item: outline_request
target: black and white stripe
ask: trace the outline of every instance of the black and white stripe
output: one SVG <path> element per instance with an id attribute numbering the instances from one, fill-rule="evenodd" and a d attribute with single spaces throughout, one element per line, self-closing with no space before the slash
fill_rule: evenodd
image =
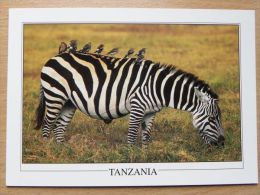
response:
<path id="1" fill-rule="evenodd" d="M 185 72 L 174 67 L 155 63 L 149 60 L 144 60 L 138 63 L 135 58 L 118 58 L 94 54 L 68 53 L 63 53 L 50 59 L 42 69 L 41 76 L 41 89 L 40 102 L 37 112 L 37 129 L 42 126 L 43 136 L 48 137 L 52 128 L 58 141 L 64 141 L 64 133 L 77 108 L 78 110 L 94 118 L 109 121 L 130 114 L 128 136 L 128 143 L 135 143 L 139 127 L 142 126 L 142 140 L 144 144 L 150 141 L 151 129 L 156 112 L 160 111 L 164 107 L 169 107 L 188 111 L 192 113 L 194 126 L 198 129 L 201 136 L 207 144 L 217 143 L 224 138 L 220 120 L 220 111 L 217 102 L 218 97 L 215 93 L 211 91 L 208 85 L 191 74 Z M 45 111 L 45 114 L 38 114 Z"/>

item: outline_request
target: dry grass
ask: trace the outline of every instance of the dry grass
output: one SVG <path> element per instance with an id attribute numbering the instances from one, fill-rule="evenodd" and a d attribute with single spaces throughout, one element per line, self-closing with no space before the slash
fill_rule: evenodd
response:
<path id="1" fill-rule="evenodd" d="M 234 26 L 202 25 L 67 25 L 63 25 L 25 25 L 24 32 L 24 86 L 23 109 L 23 163 L 74 163 L 127 162 L 182 162 L 205 161 L 241 161 L 241 141 L 240 118 L 238 45 L 238 27 Z M 139 145 L 129 148 L 126 143 L 128 123 L 128 117 L 121 118 L 113 121 L 110 125 L 106 125 L 101 121 L 90 118 L 77 111 L 66 133 L 66 142 L 62 144 L 56 144 L 53 138 L 45 141 L 41 138 L 41 132 L 33 130 L 34 114 L 38 101 L 41 68 L 47 60 L 57 54 L 58 46 L 61 41 L 67 42 L 72 39 L 78 39 L 80 47 L 90 40 L 94 47 L 103 42 L 107 51 L 114 47 L 121 47 L 119 56 L 123 56 L 130 47 L 138 49 L 144 47 L 148 48 L 146 58 L 152 60 L 175 65 L 180 68 L 195 74 L 209 83 L 211 87 L 220 97 L 220 107 L 222 111 L 222 121 L 225 132 L 226 140 L 225 148 L 209 148 L 204 146 L 192 124 L 190 114 L 172 109 L 165 109 L 158 113 L 153 128 L 152 137 L 153 141 L 146 150 L 141 149 Z"/>

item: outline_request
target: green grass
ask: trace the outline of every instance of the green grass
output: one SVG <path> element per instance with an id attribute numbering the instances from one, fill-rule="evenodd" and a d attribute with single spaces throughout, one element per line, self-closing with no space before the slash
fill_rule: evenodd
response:
<path id="1" fill-rule="evenodd" d="M 23 163 L 95 163 L 118 162 L 178 162 L 213 161 L 241 161 L 241 144 L 239 84 L 238 27 L 234 26 L 207 25 L 88 25 L 25 25 L 24 32 L 24 80 L 23 103 Z M 77 39 L 81 48 L 86 42 L 91 41 L 94 47 L 101 43 L 105 44 L 105 50 L 107 51 L 114 47 L 121 47 L 118 56 L 123 56 L 130 47 L 138 49 L 147 47 L 146 59 L 174 65 L 186 71 L 191 72 L 207 82 L 220 98 L 219 106 L 222 112 L 222 121 L 226 140 L 224 148 L 210 147 L 205 146 L 192 125 L 191 115 L 189 113 L 171 109 L 164 109 L 157 114 L 152 131 L 152 143 L 145 149 L 140 148 L 140 139 L 136 146 L 128 147 L 127 140 L 128 116 L 114 120 L 108 126 L 101 121 L 88 117 L 77 111 L 66 133 L 66 142 L 61 144 L 56 143 L 52 134 L 50 140 L 44 141 L 41 136 L 41 131 L 33 130 L 34 122 L 34 116 L 38 101 L 40 81 L 40 72 L 42 67 L 47 60 L 57 54 L 58 46 L 61 41 L 68 42 L 72 39 Z"/>

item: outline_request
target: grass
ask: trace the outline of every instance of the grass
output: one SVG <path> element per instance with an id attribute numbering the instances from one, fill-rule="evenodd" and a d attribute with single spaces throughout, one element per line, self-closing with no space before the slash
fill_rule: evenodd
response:
<path id="1" fill-rule="evenodd" d="M 73 25 L 65 24 L 59 25 L 24 25 L 24 74 L 23 107 L 23 163 L 93 163 L 136 162 L 178 162 L 223 161 L 241 161 L 240 100 L 238 43 L 238 26 L 204 25 L 114 25 L 108 24 L 104 25 L 84 24 Z M 33 130 L 34 115 L 38 102 L 41 68 L 47 60 L 57 54 L 58 46 L 61 41 L 67 42 L 72 39 L 77 39 L 81 48 L 86 42 L 91 41 L 94 47 L 101 43 L 105 44 L 106 52 L 114 47 L 121 47 L 118 56 L 123 56 L 130 47 L 138 49 L 147 47 L 146 59 L 171 64 L 194 74 L 205 80 L 220 97 L 220 108 L 222 112 L 222 121 L 226 140 L 224 148 L 208 147 L 204 145 L 198 135 L 197 130 L 193 128 L 191 117 L 189 113 L 171 109 L 164 109 L 157 114 L 152 131 L 152 143 L 145 149 L 140 148 L 140 139 L 136 146 L 130 147 L 126 144 L 127 140 L 128 116 L 115 120 L 107 126 L 101 121 L 88 117 L 77 111 L 66 133 L 66 143 L 57 144 L 52 135 L 49 140 L 44 141 L 41 136 L 41 131 Z"/>

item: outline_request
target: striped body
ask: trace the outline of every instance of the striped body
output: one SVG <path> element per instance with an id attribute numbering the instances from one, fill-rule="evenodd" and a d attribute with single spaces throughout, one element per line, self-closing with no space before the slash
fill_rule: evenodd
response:
<path id="1" fill-rule="evenodd" d="M 194 76 L 185 72 L 172 67 L 156 64 L 149 60 L 144 60 L 140 63 L 136 62 L 136 58 L 117 58 L 95 54 L 64 53 L 50 59 L 43 68 L 41 74 L 41 85 L 42 95 L 41 97 L 46 104 L 46 112 L 42 127 L 44 137 L 48 137 L 51 129 L 53 128 L 57 141 L 63 141 L 66 128 L 77 109 L 89 116 L 93 118 L 109 121 L 130 114 L 129 120 L 128 143 L 134 143 L 136 139 L 138 128 L 142 126 L 143 143 L 149 142 L 151 128 L 156 112 L 160 111 L 163 107 L 169 107 L 188 111 L 197 117 L 199 110 L 203 110 L 201 117 L 205 115 L 203 102 L 195 92 L 197 90 L 204 94 L 204 92 L 210 97 L 214 95 L 205 83 L 199 80 Z M 212 141 L 216 142 L 223 134 L 221 126 L 219 121 L 219 129 L 215 131 L 211 138 L 207 138 L 209 144 Z M 201 121 L 198 125 L 195 118 L 193 122 L 195 127 L 201 126 Z M 202 133 L 202 138 L 206 134 Z M 204 130 L 208 127 L 205 126 Z"/>

